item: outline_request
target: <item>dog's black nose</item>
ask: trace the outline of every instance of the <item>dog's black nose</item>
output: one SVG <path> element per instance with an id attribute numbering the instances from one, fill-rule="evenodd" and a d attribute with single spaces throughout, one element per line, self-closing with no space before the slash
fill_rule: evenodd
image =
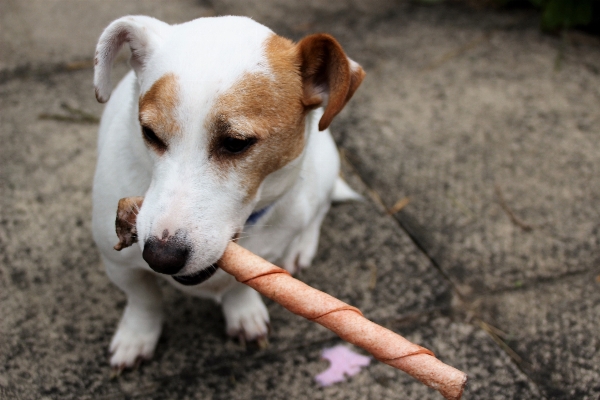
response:
<path id="1" fill-rule="evenodd" d="M 167 240 L 162 240 L 155 236 L 151 236 L 145 243 L 144 249 L 142 254 L 144 259 L 153 270 L 160 273 L 171 275 L 175 274 L 181 270 L 185 265 L 191 249 L 184 239 L 177 236 L 172 236 Z"/>

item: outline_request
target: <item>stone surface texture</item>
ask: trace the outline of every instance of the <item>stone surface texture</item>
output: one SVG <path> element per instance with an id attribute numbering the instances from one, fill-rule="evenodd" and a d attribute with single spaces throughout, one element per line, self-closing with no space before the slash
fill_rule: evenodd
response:
<path id="1" fill-rule="evenodd" d="M 402 373 L 376 361 L 348 381 L 323 388 L 313 378 L 328 366 L 320 357 L 321 349 L 341 343 L 334 334 L 267 301 L 273 327 L 269 347 L 263 350 L 226 338 L 220 307 L 211 302 L 190 298 L 164 284 L 167 321 L 153 360 L 113 378 L 108 363 L 108 345 L 125 303 L 125 297 L 106 277 L 91 236 L 91 184 L 95 166 L 96 118 L 103 112 L 93 95 L 91 60 L 98 35 L 114 19 L 125 14 L 148 14 L 174 24 L 198 17 L 234 14 L 246 15 L 295 40 L 309 33 L 329 31 L 367 72 L 365 83 L 331 127 L 344 157 L 343 174 L 366 201 L 335 205 L 326 219 L 317 258 L 311 268 L 301 271 L 300 279 L 359 308 L 369 318 L 434 351 L 440 359 L 470 375 L 465 399 L 597 399 L 600 394 L 600 200 L 600 39 L 573 31 L 558 37 L 541 34 L 534 10 L 478 9 L 461 3 L 360 0 L 294 2 L 290 0 L 232 1 L 0 0 L 0 399 L 391 399 L 439 399 L 441 395 Z M 128 71 L 124 56 L 114 68 L 115 82 Z M 392 215 L 386 211 L 407 197 L 408 205 Z"/>

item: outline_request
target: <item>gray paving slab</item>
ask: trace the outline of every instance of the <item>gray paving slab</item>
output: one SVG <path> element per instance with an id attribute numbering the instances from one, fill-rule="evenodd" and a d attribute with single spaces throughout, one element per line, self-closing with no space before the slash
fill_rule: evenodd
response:
<path id="1" fill-rule="evenodd" d="M 194 0 L 174 0 L 170 1 L 150 0 L 30 0 L 26 1 L 14 0 L 0 0 L 0 72 L 28 69 L 52 69 L 55 64 L 69 64 L 73 67 L 77 67 L 79 63 L 93 59 L 96 42 L 101 32 L 112 20 L 125 15 L 150 15 L 171 23 L 181 23 L 195 18 L 214 15 L 213 9 L 205 2 Z"/>
<path id="2" fill-rule="evenodd" d="M 568 44 L 561 50 L 561 40 L 539 34 L 536 24 L 517 15 L 511 25 L 495 13 L 480 13 L 476 23 L 473 15 L 452 10 L 443 17 L 423 7 L 405 16 L 379 23 L 358 42 L 369 55 L 369 75 L 351 107 L 347 121 L 353 132 L 337 136 L 365 180 L 379 192 L 389 207 L 402 198 L 409 197 L 412 202 L 396 216 L 429 254 L 452 278 L 465 294 L 514 287 L 529 281 L 589 270 L 598 264 L 599 212 L 596 206 L 600 191 L 597 179 L 600 149 L 595 126 L 600 120 L 598 101 L 600 77 L 591 66 L 600 65 L 600 49 L 596 46 Z M 528 231 L 514 223 L 502 205 L 501 197 L 514 215 L 534 229 Z"/>
<path id="3" fill-rule="evenodd" d="M 312 380 L 327 365 L 318 359 L 321 348 L 338 342 L 332 334 L 269 303 L 274 329 L 268 350 L 245 349 L 224 336 L 221 312 L 213 303 L 185 297 L 165 285 L 169 316 L 154 361 L 111 381 L 109 377 L 107 346 L 124 305 L 124 296 L 106 279 L 90 235 L 90 192 L 95 156 L 96 126 L 87 117 L 76 123 L 77 110 L 99 117 L 102 108 L 94 99 L 88 62 L 98 35 L 111 19 L 127 13 L 147 13 L 174 23 L 203 15 L 246 14 L 294 39 L 315 31 L 333 32 L 351 56 L 367 69 L 368 77 L 350 105 L 334 123 L 335 137 L 347 156 L 346 174 L 353 185 L 364 192 L 369 202 L 335 206 L 327 219 L 316 264 L 301 274 L 303 280 L 361 308 L 368 317 L 435 351 L 441 359 L 465 371 L 472 377 L 465 398 L 593 398 L 598 396 L 598 290 L 594 278 L 598 272 L 598 221 L 597 149 L 599 47 L 593 39 L 569 36 L 564 42 L 538 33 L 535 15 L 525 11 L 499 13 L 452 6 L 424 7 L 413 2 L 347 0 L 343 2 L 235 1 L 116 2 L 63 0 L 23 2 L 0 0 L 0 227 L 0 398 L 391 398 L 440 398 L 437 394 L 389 367 L 376 363 L 347 383 L 322 390 Z M 388 207 L 408 196 L 411 202 L 392 219 L 369 197 L 377 193 Z M 534 229 L 526 232 L 509 218 L 510 212 Z M 121 61 L 115 75 L 122 75 L 127 69 Z"/>
<path id="4" fill-rule="evenodd" d="M 520 367 L 537 381 L 543 383 L 540 387 L 548 399 L 597 399 L 600 395 L 600 355 L 598 351 L 600 344 L 597 327 L 600 323 L 600 281 L 595 274 L 588 273 L 496 295 L 485 299 L 481 306 L 484 317 L 495 325 L 502 327 L 504 340 L 518 353 Z"/>

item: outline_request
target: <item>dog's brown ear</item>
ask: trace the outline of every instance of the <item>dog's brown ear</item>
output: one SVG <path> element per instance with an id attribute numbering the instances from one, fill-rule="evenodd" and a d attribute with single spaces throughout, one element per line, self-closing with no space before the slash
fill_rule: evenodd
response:
<path id="1" fill-rule="evenodd" d="M 303 104 L 308 109 L 313 109 L 325 104 L 325 111 L 319 123 L 319 130 L 324 130 L 329 126 L 333 119 L 343 108 L 350 99 L 366 75 L 360 65 L 348 58 L 345 54 L 341 46 L 332 36 L 325 34 L 316 34 L 305 37 L 297 44 L 303 85 Z"/>
<path id="2" fill-rule="evenodd" d="M 126 16 L 112 22 L 101 35 L 97 45 L 94 63 L 95 64 L 94 79 L 95 91 L 97 100 L 102 103 L 108 101 L 112 88 L 110 80 L 110 70 L 117 55 L 124 44 L 128 43 L 131 50 L 130 64 L 137 74 L 142 69 L 150 53 L 157 47 L 164 32 L 170 25 L 153 18 L 145 16 Z"/>

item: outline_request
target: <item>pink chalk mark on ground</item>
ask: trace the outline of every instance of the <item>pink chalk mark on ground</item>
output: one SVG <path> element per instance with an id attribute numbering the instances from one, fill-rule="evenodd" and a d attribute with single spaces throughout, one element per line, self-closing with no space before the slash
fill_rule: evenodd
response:
<path id="1" fill-rule="evenodd" d="M 348 377 L 353 376 L 359 373 L 362 367 L 365 367 L 369 365 L 371 358 L 366 356 L 361 355 L 354 352 L 344 345 L 339 345 L 323 350 L 321 355 L 323 359 L 327 359 L 330 363 L 329 368 L 315 376 L 315 380 L 322 386 L 329 386 L 335 383 L 342 382 Z"/>

